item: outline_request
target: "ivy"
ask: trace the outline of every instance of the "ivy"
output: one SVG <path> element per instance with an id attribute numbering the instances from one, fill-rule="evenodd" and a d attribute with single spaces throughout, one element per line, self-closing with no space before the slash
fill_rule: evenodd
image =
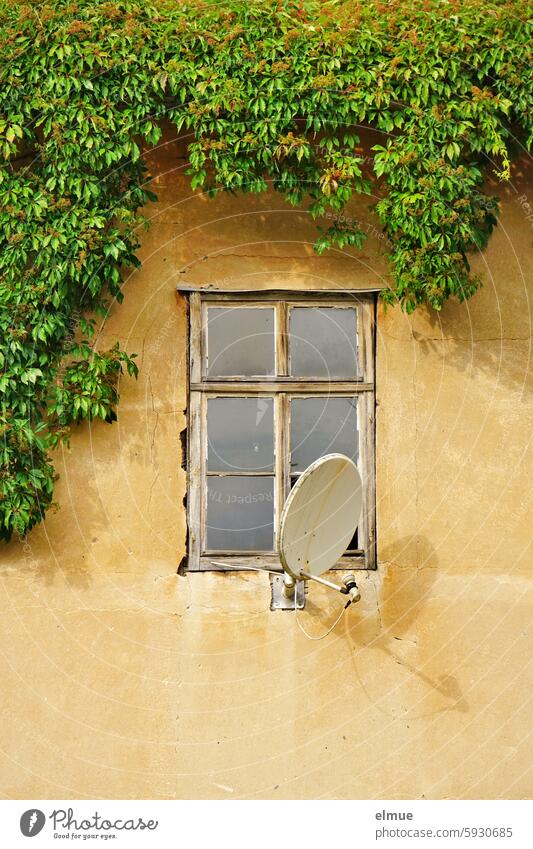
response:
<path id="1" fill-rule="evenodd" d="M 0 6 L 0 421 L 1 443 L 0 537 L 22 534 L 39 521 L 52 502 L 54 474 L 49 452 L 80 420 L 114 420 L 121 372 L 136 375 L 135 357 L 118 348 L 95 350 L 94 316 L 105 318 L 111 299 L 122 299 L 122 269 L 135 264 L 141 208 L 151 199 L 141 146 L 158 144 L 163 118 L 191 137 L 188 149 L 190 185 L 214 196 L 219 191 L 263 192 L 271 185 L 295 205 L 304 205 L 319 227 L 316 251 L 362 245 L 366 235 L 342 211 L 356 193 L 379 197 L 375 208 L 389 245 L 392 277 L 384 299 L 411 311 L 423 303 L 439 311 L 448 298 L 468 299 L 481 283 L 469 270 L 468 253 L 483 247 L 497 221 L 498 201 L 483 194 L 482 185 L 490 170 L 507 180 L 513 150 L 531 144 L 532 62 L 528 5 L 520 0 L 391 0 L 387 2 L 227 0 L 223 3 L 52 0 L 42 5 L 4 0 Z M 382 133 L 369 177 L 359 153 L 358 126 L 370 126 Z"/>

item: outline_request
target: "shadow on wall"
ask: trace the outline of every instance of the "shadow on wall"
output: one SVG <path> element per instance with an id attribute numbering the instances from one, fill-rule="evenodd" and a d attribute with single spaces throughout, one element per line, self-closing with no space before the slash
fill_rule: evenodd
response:
<path id="1" fill-rule="evenodd" d="M 383 660 L 374 659 L 375 666 L 382 667 L 385 658 L 405 669 L 409 679 L 416 679 L 439 695 L 439 705 L 428 714 L 423 712 L 416 717 L 410 714 L 411 718 L 419 718 L 439 712 L 456 711 L 466 713 L 469 707 L 454 676 L 444 670 L 440 675 L 434 676 L 427 673 L 419 661 L 427 652 L 423 644 L 424 639 L 430 642 L 433 656 L 439 653 L 434 630 L 427 639 L 420 630 L 420 619 L 425 606 L 432 596 L 432 589 L 438 574 L 438 560 L 434 550 L 426 538 L 422 536 L 403 537 L 396 542 L 393 549 L 385 548 L 381 553 L 383 581 L 375 582 L 377 618 L 368 616 L 354 626 L 352 621 L 345 619 L 345 634 L 351 645 L 353 663 L 360 685 L 377 710 L 389 715 L 367 690 L 358 669 L 358 656 L 362 651 L 378 653 L 383 656 Z M 445 666 L 446 654 L 438 667 Z M 402 566 L 402 561 L 414 565 Z M 447 637 L 443 631 L 443 642 Z M 406 646 L 406 651 L 400 652 Z"/>
<path id="2" fill-rule="evenodd" d="M 85 422 L 74 429 L 70 439 L 70 447 L 60 446 L 54 454 L 54 461 L 59 477 L 56 487 L 54 507 L 47 512 L 45 521 L 35 527 L 22 539 L 15 537 L 8 543 L 0 545 L 0 574 L 16 573 L 28 579 L 50 587 L 58 576 L 71 587 L 79 590 L 88 589 L 93 582 L 93 574 L 98 563 L 106 565 L 110 571 L 123 571 L 133 567 L 127 554 L 131 542 L 128 528 L 144 528 L 147 537 L 155 535 L 146 514 L 146 502 L 151 494 L 151 486 L 138 486 L 147 470 L 153 469 L 152 484 L 158 479 L 158 459 L 156 447 L 142 434 L 116 423 L 113 427 L 97 420 L 90 424 Z M 174 416 L 160 416 L 158 431 L 163 435 L 176 430 Z M 179 444 L 176 439 L 176 457 L 179 461 Z M 114 560 L 109 557 L 110 549 L 114 554 Z M 155 497 L 162 497 L 159 489 Z"/>
<path id="3" fill-rule="evenodd" d="M 529 259 L 533 245 L 533 160 L 526 155 L 514 161 L 510 183 L 503 183 L 493 179 L 484 187 L 487 194 L 499 197 L 501 207 L 499 221 L 484 250 L 469 256 L 473 272 L 481 275 L 483 285 L 472 298 L 461 304 L 455 299 L 448 301 L 440 313 L 426 308 L 413 315 L 413 339 L 419 344 L 422 355 L 439 357 L 465 375 L 482 373 L 496 384 L 513 391 L 523 391 L 528 369 L 532 324 L 533 281 Z M 517 355 L 517 344 L 524 347 Z"/>
<path id="4" fill-rule="evenodd" d="M 446 306 L 440 317 L 440 325 L 434 329 L 438 335 L 431 337 L 413 330 L 413 338 L 420 350 L 420 357 L 433 357 L 433 362 L 440 361 L 440 365 L 435 365 L 435 373 L 438 374 L 439 369 L 451 366 L 463 375 L 471 383 L 475 383 L 479 375 L 483 375 L 495 388 L 507 392 L 512 392 L 515 399 L 523 403 L 528 401 L 527 384 L 530 379 L 530 371 L 531 349 L 527 337 L 506 338 L 500 337 L 478 339 L 474 338 L 454 338 L 446 334 L 457 332 L 457 325 L 452 315 L 448 314 Z M 512 343 L 523 343 L 523 352 L 517 354 L 517 347 Z"/>

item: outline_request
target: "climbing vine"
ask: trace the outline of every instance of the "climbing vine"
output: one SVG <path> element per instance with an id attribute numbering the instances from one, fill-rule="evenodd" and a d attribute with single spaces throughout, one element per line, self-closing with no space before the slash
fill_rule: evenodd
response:
<path id="1" fill-rule="evenodd" d="M 95 317 L 105 317 L 111 299 L 122 300 L 122 269 L 136 264 L 141 208 L 151 199 L 141 146 L 158 144 L 163 118 L 190 137 L 188 152 L 191 185 L 212 195 L 219 191 L 262 192 L 271 184 L 293 204 L 304 205 L 320 227 L 315 250 L 362 245 L 365 236 L 342 211 L 354 193 L 373 193 L 379 197 L 375 210 L 390 246 L 391 284 L 383 297 L 411 311 L 422 303 L 438 310 L 449 297 L 468 298 L 480 283 L 469 271 L 468 251 L 483 247 L 497 219 L 497 201 L 482 192 L 483 178 L 491 169 L 507 180 L 513 150 L 531 144 L 531 31 L 527 3 L 483 0 L 392 0 L 388 2 L 226 0 L 214 3 L 49 0 L 45 3 L 0 2 L 0 424 L 1 440 L 0 536 L 24 533 L 43 517 L 53 498 L 54 473 L 49 451 L 82 419 L 114 419 L 121 371 L 136 374 L 135 358 L 118 347 L 96 352 L 94 342 Z M 382 132 L 383 143 L 374 148 L 373 175 L 364 177 L 356 130 L 363 124 Z"/>

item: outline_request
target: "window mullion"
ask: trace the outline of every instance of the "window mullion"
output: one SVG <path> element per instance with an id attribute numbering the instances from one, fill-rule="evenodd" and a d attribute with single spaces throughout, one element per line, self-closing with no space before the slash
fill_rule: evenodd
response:
<path id="1" fill-rule="evenodd" d="M 206 471 L 206 477 L 267 477 L 273 477 L 276 471 L 251 471 L 247 470 L 229 471 L 224 470 L 222 471 Z"/>
<path id="2" fill-rule="evenodd" d="M 374 395 L 368 393 L 357 402 L 362 414 L 357 416 L 359 421 L 360 457 L 360 468 L 363 484 L 364 495 L 359 538 L 359 547 L 365 551 L 366 569 L 375 569 L 376 565 L 375 538 L 375 451 L 374 445 L 375 437 L 374 429 L 375 425 Z"/>
<path id="3" fill-rule="evenodd" d="M 288 376 L 288 307 L 286 301 L 280 301 L 276 306 L 276 352 L 277 376 Z"/>
<path id="4" fill-rule="evenodd" d="M 200 561 L 203 538 L 203 507 L 205 484 L 202 469 L 202 392 L 191 392 L 189 400 L 188 444 L 188 491 L 187 495 L 189 566 L 190 571 L 197 571 L 200 567 Z"/>
<path id="5" fill-rule="evenodd" d="M 274 446 L 275 458 L 274 469 L 275 467 L 275 504 L 274 527 L 274 550 L 277 550 L 277 543 L 279 526 L 279 522 L 285 499 L 285 472 L 286 443 L 287 435 L 284 423 L 285 393 L 277 393 L 275 396 L 274 414 L 275 418 L 274 426 L 275 436 Z"/>
<path id="6" fill-rule="evenodd" d="M 207 543 L 207 486 L 207 477 L 206 473 L 207 467 L 207 447 L 208 443 L 207 424 L 207 397 L 205 393 L 201 393 L 200 419 L 201 423 L 200 432 L 200 472 L 202 484 L 202 493 L 200 519 L 200 528 L 201 550 L 205 550 Z"/>
<path id="7" fill-rule="evenodd" d="M 285 447 L 283 471 L 284 500 L 288 497 L 291 487 L 291 460 L 290 427 L 291 405 L 291 396 L 286 392 L 283 397 L 283 421 L 282 425 L 284 433 Z"/>
<path id="8" fill-rule="evenodd" d="M 359 304 L 357 311 L 357 343 L 360 372 L 364 381 L 373 385 L 374 383 L 374 342 L 373 338 L 374 330 L 374 306 L 371 302 Z"/>
<path id="9" fill-rule="evenodd" d="M 189 307 L 190 333 L 189 348 L 189 375 L 191 384 L 199 383 L 201 381 L 203 372 L 202 362 L 203 350 L 203 331 L 202 302 L 199 294 L 195 294 L 190 296 Z"/>

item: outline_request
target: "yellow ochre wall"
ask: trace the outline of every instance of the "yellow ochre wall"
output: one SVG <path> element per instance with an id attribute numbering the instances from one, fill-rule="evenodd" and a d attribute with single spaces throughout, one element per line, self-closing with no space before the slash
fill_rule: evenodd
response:
<path id="1" fill-rule="evenodd" d="M 183 280 L 223 288 L 370 287 L 386 283 L 385 244 L 366 197 L 352 204 L 348 214 L 360 220 L 369 237 L 362 252 L 312 253 L 317 224 L 275 194 L 207 197 L 189 191 L 183 145 L 167 133 L 157 150 L 146 153 L 159 201 L 147 209 L 152 228 L 142 236 L 142 268 L 126 278 L 124 305 L 116 306 L 98 342 L 103 348 L 118 339 L 139 357 L 140 380 L 123 379 L 117 423 L 80 426 L 58 457 L 57 510 L 25 540 L 1 547 L 0 762 L 2 795 L 17 798 L 519 798 L 532 796 L 531 694 L 531 486 L 531 308 L 532 184 L 525 158 L 514 165 L 511 185 L 488 185 L 502 200 L 502 219 L 485 252 L 471 260 L 486 284 L 468 304 L 448 304 L 440 315 L 379 309 L 377 355 L 377 457 L 378 571 L 360 574 L 362 598 L 328 639 L 312 643 L 298 630 L 293 613 L 270 613 L 268 576 L 259 574 L 176 574 L 185 545 L 185 473 L 181 467 L 180 433 L 186 422 L 186 305 L 174 292 Z M 300 621 L 313 635 L 324 632 L 339 610 L 339 598 L 313 585 Z M 377 137 L 364 136 L 366 156 Z"/>

